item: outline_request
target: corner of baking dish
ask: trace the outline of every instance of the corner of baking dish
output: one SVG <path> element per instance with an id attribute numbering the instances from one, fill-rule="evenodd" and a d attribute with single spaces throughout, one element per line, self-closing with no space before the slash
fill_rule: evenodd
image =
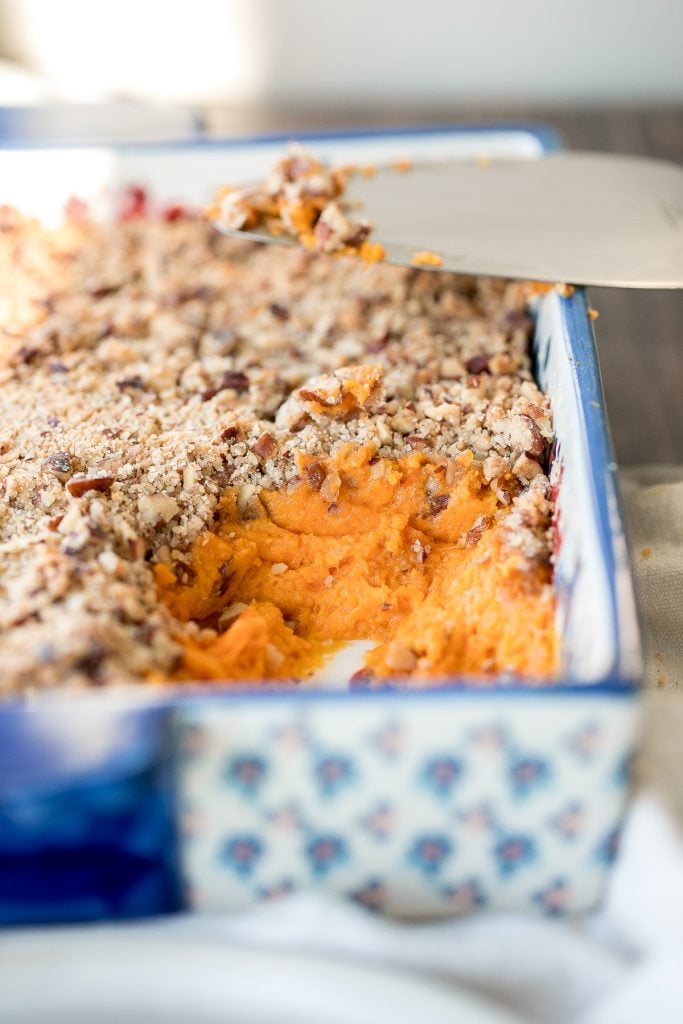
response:
<path id="1" fill-rule="evenodd" d="M 577 289 L 563 297 L 554 289 L 539 302 L 534 345 L 537 379 L 551 399 L 556 438 L 551 457 L 550 477 L 555 501 L 555 579 L 558 596 L 558 626 L 564 643 L 567 674 L 577 682 L 599 681 L 632 689 L 640 678 L 642 667 L 639 629 L 617 472 L 610 441 L 593 330 L 584 289 Z"/>

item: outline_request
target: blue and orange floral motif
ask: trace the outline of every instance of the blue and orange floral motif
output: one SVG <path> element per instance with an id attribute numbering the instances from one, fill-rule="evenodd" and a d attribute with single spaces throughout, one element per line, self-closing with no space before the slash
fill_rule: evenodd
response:
<path id="1" fill-rule="evenodd" d="M 387 896 L 387 890 L 385 885 L 378 879 L 373 878 L 355 891 L 351 892 L 350 897 L 353 901 L 374 912 L 378 912 L 382 911 L 385 905 Z"/>
<path id="2" fill-rule="evenodd" d="M 501 726 L 495 723 L 477 728 L 470 732 L 469 737 L 471 743 L 480 749 L 490 753 L 494 753 L 505 749 L 508 743 L 507 731 Z"/>
<path id="3" fill-rule="evenodd" d="M 370 739 L 370 746 L 378 753 L 388 759 L 392 760 L 398 758 L 403 750 L 405 739 L 405 735 L 404 730 L 400 723 L 392 720 L 383 725 L 373 733 Z"/>
<path id="4" fill-rule="evenodd" d="M 510 834 L 500 839 L 494 847 L 494 855 L 498 864 L 500 874 L 507 876 L 515 874 L 521 868 L 527 866 L 535 860 L 537 855 L 536 845 L 532 839 L 526 836 Z"/>
<path id="5" fill-rule="evenodd" d="M 457 819 L 463 828 L 473 833 L 481 833 L 495 828 L 495 821 L 492 808 L 490 804 L 485 802 L 472 807 L 464 809 L 458 812 Z"/>
<path id="6" fill-rule="evenodd" d="M 464 771 L 464 764 L 460 759 L 452 756 L 440 756 L 431 759 L 424 764 L 419 776 L 420 782 L 433 793 L 440 797 L 448 797 L 453 791 Z"/>
<path id="7" fill-rule="evenodd" d="M 393 806 L 387 801 L 381 801 L 359 819 L 360 826 L 376 840 L 383 841 L 389 838 L 395 828 L 395 811 Z"/>
<path id="8" fill-rule="evenodd" d="M 332 870 L 347 861 L 349 856 L 347 844 L 343 838 L 333 835 L 319 835 L 314 837 L 306 844 L 305 853 L 314 877 L 324 877 Z"/>
<path id="9" fill-rule="evenodd" d="M 573 841 L 579 837 L 586 827 L 586 818 L 585 811 L 581 804 L 574 801 L 556 815 L 549 820 L 549 825 L 565 840 L 569 842 Z"/>
<path id="10" fill-rule="evenodd" d="M 304 749 L 310 745 L 310 733 L 306 722 L 301 720 L 287 723 L 274 729 L 272 735 L 273 741 L 279 746 L 285 749 L 298 750 Z"/>
<path id="11" fill-rule="evenodd" d="M 318 756 L 314 764 L 314 774 L 317 785 L 322 795 L 326 797 L 334 796 L 341 790 L 351 785 L 356 779 L 356 769 L 354 763 L 347 757 L 343 755 L 328 755 Z"/>
<path id="12" fill-rule="evenodd" d="M 592 761 L 598 753 L 603 741 L 603 730 L 599 724 L 591 721 L 587 723 L 570 735 L 567 740 L 567 748 L 582 761 Z"/>
<path id="13" fill-rule="evenodd" d="M 237 835 L 226 842 L 220 853 L 221 860 L 230 866 L 237 875 L 247 877 L 251 875 L 257 863 L 265 852 L 264 844 L 259 837 L 251 835 Z"/>
<path id="14" fill-rule="evenodd" d="M 519 756 L 512 759 L 508 766 L 508 776 L 514 795 L 519 798 L 524 798 L 534 791 L 548 783 L 551 777 L 551 769 L 547 761 L 541 758 L 532 756 Z"/>
<path id="15" fill-rule="evenodd" d="M 216 901 L 233 898 L 271 900 L 305 887 L 333 890 L 373 912 L 410 914 L 424 906 L 425 911 L 463 916 L 484 909 L 514 906 L 556 917 L 580 908 L 616 854 L 617 832 L 608 832 L 616 815 L 605 816 L 606 801 L 615 804 L 614 782 L 624 779 L 623 751 L 593 705 L 562 717 L 545 738 L 542 728 L 506 722 L 499 705 L 442 726 L 439 719 L 401 717 L 390 699 L 358 698 L 374 713 L 354 731 L 346 720 L 338 732 L 310 711 L 292 712 L 288 726 L 281 711 L 260 731 L 240 736 L 226 719 L 223 758 L 217 756 L 211 732 L 206 756 L 217 807 L 226 809 L 209 817 L 203 797 L 206 771 L 196 759 L 188 763 L 190 783 L 182 794 L 184 810 L 200 809 L 196 824 L 189 812 L 184 840 L 197 905 L 209 906 L 200 874 L 206 861 L 203 850 L 219 852 L 223 888 L 216 887 Z M 199 733 L 191 738 L 201 748 L 205 741 Z M 276 771 L 281 759 L 288 769 Z"/>
<path id="16" fill-rule="evenodd" d="M 420 869 L 424 875 L 435 876 L 440 872 L 446 860 L 450 858 L 454 851 L 454 844 L 448 836 L 441 834 L 430 834 L 417 837 L 413 842 L 408 851 L 408 859 L 410 863 Z"/>
<path id="17" fill-rule="evenodd" d="M 545 889 L 533 894 L 532 899 L 547 916 L 562 916 L 566 911 L 571 895 L 569 887 L 565 879 L 559 878 L 549 884 Z"/>
<path id="18" fill-rule="evenodd" d="M 305 825 L 300 809 L 296 803 L 289 803 L 285 805 L 266 810 L 266 820 L 275 828 L 283 832 L 293 832 L 304 829 Z"/>
<path id="19" fill-rule="evenodd" d="M 245 755 L 232 758 L 226 768 L 224 777 L 229 784 L 234 786 L 247 797 L 254 796 L 263 782 L 268 772 L 268 766 L 265 758 L 255 755 Z"/>
<path id="20" fill-rule="evenodd" d="M 455 914 L 466 914 L 487 904 L 487 897 L 478 879 L 473 877 L 456 885 L 444 887 L 441 892 L 449 907 Z"/>

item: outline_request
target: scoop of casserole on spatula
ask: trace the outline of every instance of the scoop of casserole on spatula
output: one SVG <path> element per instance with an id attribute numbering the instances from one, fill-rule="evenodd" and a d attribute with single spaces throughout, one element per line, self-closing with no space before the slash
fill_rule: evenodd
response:
<path id="1" fill-rule="evenodd" d="M 679 288 L 683 286 L 683 170 L 674 164 L 644 158 L 581 152 L 554 153 L 537 159 L 517 159 L 412 163 L 406 160 L 387 166 L 330 168 L 301 146 L 293 145 L 261 184 L 221 189 L 207 213 L 221 230 L 263 241 L 305 246 L 318 251 L 357 254 L 369 262 L 377 260 L 465 273 L 578 284 L 640 288 Z"/>

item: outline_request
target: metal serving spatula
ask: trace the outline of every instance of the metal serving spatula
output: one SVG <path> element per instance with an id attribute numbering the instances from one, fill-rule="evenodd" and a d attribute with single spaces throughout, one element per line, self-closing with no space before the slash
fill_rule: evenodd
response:
<path id="1" fill-rule="evenodd" d="M 405 172 L 381 166 L 373 177 L 352 176 L 343 200 L 354 204 L 354 211 L 375 226 L 370 239 L 385 246 L 387 262 L 410 266 L 416 251 L 432 251 L 442 258 L 441 270 L 567 283 L 636 288 L 683 288 L 683 169 L 673 164 L 644 158 L 565 151 L 536 159 L 495 160 L 489 163 L 450 162 L 417 164 Z M 229 232 L 278 244 L 297 245 L 293 239 L 258 230 Z"/>

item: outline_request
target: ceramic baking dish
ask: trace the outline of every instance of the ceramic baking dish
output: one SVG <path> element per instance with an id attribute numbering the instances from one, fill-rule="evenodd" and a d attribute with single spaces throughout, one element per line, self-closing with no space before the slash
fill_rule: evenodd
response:
<path id="1" fill-rule="evenodd" d="M 323 886 L 385 912 L 409 917 L 457 914 L 483 907 L 575 914 L 597 904 L 615 850 L 637 725 L 640 654 L 630 573 L 590 318 L 580 289 L 566 299 L 553 290 L 538 299 L 534 344 L 537 379 L 551 397 L 556 433 L 551 477 L 556 493 L 556 586 L 564 671 L 555 684 L 482 686 L 458 678 L 435 690 L 352 693 L 331 689 L 276 694 L 215 687 L 201 693 L 155 688 L 38 699 L 0 708 L 0 923 L 134 917 L 186 909 L 224 911 L 307 886 Z M 66 197 L 76 193 L 104 210 L 113 186 L 140 182 L 160 199 L 202 203 L 223 181 L 255 178 L 282 148 L 283 138 L 267 138 L 124 147 L 11 148 L 0 150 L 1 199 L 51 220 L 58 217 Z M 357 162 L 400 158 L 504 156 L 534 159 L 556 144 L 552 135 L 540 129 L 462 127 L 316 136 L 309 143 L 326 158 Z"/>

